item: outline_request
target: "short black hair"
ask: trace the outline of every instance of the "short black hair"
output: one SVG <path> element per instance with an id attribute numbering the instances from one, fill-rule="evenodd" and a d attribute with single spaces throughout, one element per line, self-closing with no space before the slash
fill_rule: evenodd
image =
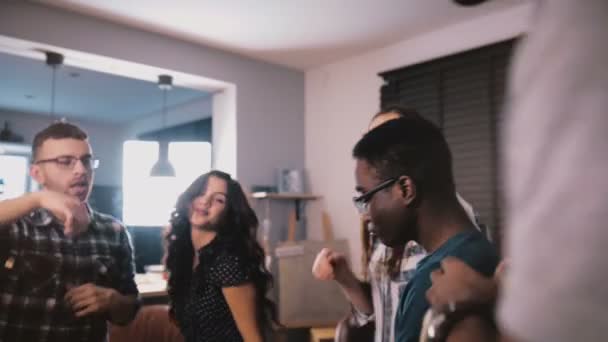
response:
<path id="1" fill-rule="evenodd" d="M 88 137 L 87 133 L 79 127 L 73 124 L 61 121 L 62 122 L 55 122 L 36 134 L 33 141 L 32 150 L 32 159 L 35 161 L 37 157 L 38 151 L 45 141 L 49 139 L 67 139 L 86 140 Z"/>
<path id="2" fill-rule="evenodd" d="M 358 141 L 353 150 L 353 157 L 367 162 L 374 168 L 378 177 L 382 180 L 405 175 L 413 179 L 420 192 L 430 194 L 446 194 L 455 192 L 454 180 L 452 170 L 452 159 L 450 150 L 444 136 L 439 128 L 429 120 L 419 117 L 402 117 L 387 122 L 371 130 Z"/>

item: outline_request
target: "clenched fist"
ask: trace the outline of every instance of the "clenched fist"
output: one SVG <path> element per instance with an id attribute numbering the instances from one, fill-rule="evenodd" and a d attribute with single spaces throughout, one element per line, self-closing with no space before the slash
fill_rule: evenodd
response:
<path id="1" fill-rule="evenodd" d="M 78 198 L 61 193 L 48 190 L 43 190 L 37 193 L 39 207 L 49 210 L 65 227 L 64 233 L 67 235 L 77 235 L 86 230 L 90 222 L 90 216 L 86 204 L 79 200 Z"/>
<path id="2" fill-rule="evenodd" d="M 341 283 L 345 283 L 350 277 L 354 277 L 345 257 L 343 254 L 333 251 L 328 248 L 324 248 L 317 255 L 313 265 L 312 272 L 315 278 L 322 280 L 335 280 Z"/>

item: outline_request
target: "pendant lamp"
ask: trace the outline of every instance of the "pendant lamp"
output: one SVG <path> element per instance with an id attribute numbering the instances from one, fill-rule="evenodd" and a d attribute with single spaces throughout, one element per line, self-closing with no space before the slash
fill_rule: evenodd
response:
<path id="1" fill-rule="evenodd" d="M 159 159 L 153 166 L 150 173 L 150 176 L 155 177 L 175 177 L 175 170 L 171 164 L 168 157 L 168 140 L 162 131 L 159 137 Z M 163 95 L 162 122 L 162 129 L 165 130 L 167 110 L 167 92 L 172 89 L 172 77 L 168 75 L 159 75 L 158 80 L 158 86 L 161 90 Z"/>
<path id="2" fill-rule="evenodd" d="M 63 54 L 47 51 L 45 52 L 46 58 L 46 63 L 52 70 L 51 93 L 51 101 L 49 114 L 50 116 L 51 122 L 55 122 L 55 105 L 56 83 L 56 75 L 57 69 L 63 64 L 64 58 Z"/>

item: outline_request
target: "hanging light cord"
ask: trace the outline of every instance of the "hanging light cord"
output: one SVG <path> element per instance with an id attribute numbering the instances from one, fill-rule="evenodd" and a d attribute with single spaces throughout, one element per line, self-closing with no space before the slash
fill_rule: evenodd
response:
<path id="1" fill-rule="evenodd" d="M 163 89 L 163 104 L 162 123 L 162 128 L 163 130 L 166 126 L 166 122 L 167 104 L 166 106 L 167 99 L 167 95 L 168 89 Z"/>
<path id="2" fill-rule="evenodd" d="M 55 114 L 55 102 L 56 82 L 56 72 L 57 66 L 53 65 L 52 68 L 52 77 L 51 98 L 51 106 L 50 110 L 51 118 L 51 122 L 54 122 Z"/>

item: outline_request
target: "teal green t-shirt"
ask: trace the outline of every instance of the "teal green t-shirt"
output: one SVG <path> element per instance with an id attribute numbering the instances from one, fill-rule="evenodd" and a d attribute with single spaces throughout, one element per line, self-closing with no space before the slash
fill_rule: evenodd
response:
<path id="1" fill-rule="evenodd" d="M 482 234 L 475 230 L 456 234 L 435 251 L 420 261 L 417 266 L 416 272 L 401 294 L 400 300 L 395 319 L 395 342 L 418 342 L 423 318 L 430 305 L 426 298 L 426 292 L 431 286 L 430 273 L 439 268 L 442 260 L 449 256 L 455 257 L 465 262 L 474 269 L 487 276 L 492 276 L 499 260 L 496 249 Z"/>

